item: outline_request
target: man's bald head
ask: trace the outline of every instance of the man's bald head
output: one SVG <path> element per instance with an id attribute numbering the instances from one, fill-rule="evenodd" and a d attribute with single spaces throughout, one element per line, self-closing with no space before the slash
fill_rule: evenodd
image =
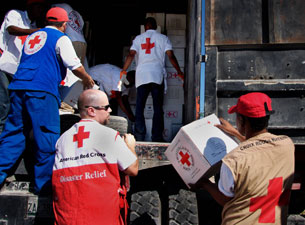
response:
<path id="1" fill-rule="evenodd" d="M 109 115 L 111 111 L 110 107 L 108 110 L 102 109 L 109 104 L 107 95 L 103 92 L 99 90 L 90 89 L 86 89 L 88 90 L 83 91 L 79 97 L 78 102 L 78 107 L 81 117 L 82 118 L 93 119 L 103 124 L 107 123 L 109 119 Z"/>

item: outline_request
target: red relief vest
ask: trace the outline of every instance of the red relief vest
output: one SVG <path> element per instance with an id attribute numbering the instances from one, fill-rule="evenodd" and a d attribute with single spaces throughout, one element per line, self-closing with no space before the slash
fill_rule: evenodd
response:
<path id="1" fill-rule="evenodd" d="M 100 125 L 95 121 L 89 120 L 85 121 L 83 120 L 76 124 L 61 136 L 56 145 L 57 150 L 53 170 L 52 184 L 53 186 L 53 203 L 55 218 L 55 224 L 66 225 L 117 225 L 121 223 L 120 212 L 120 198 L 119 194 L 120 188 L 120 181 L 117 158 L 114 152 L 114 148 L 122 148 L 124 142 L 114 130 Z"/>
<path id="2" fill-rule="evenodd" d="M 222 214 L 222 224 L 281 224 L 286 224 L 287 220 L 288 206 L 290 194 L 290 190 L 293 182 L 294 168 L 294 145 L 290 138 L 286 136 L 278 136 L 268 133 L 263 133 L 242 143 L 235 149 L 223 158 L 223 162 L 229 167 L 232 172 L 234 180 L 234 191 L 235 197 L 224 206 Z"/>

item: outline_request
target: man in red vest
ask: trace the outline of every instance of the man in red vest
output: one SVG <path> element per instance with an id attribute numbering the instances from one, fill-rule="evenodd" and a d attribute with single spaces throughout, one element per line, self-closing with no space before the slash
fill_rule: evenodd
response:
<path id="1" fill-rule="evenodd" d="M 136 176 L 138 172 L 138 160 L 135 151 L 135 138 L 130 134 L 126 134 L 122 139 L 117 131 L 105 126 L 108 123 L 111 110 L 107 96 L 103 91 L 90 89 L 83 92 L 79 98 L 78 107 L 82 119 L 61 136 L 56 145 L 57 152 L 53 169 L 53 177 L 52 181 L 54 194 L 53 199 L 54 204 L 55 224 L 65 225 L 69 224 L 112 225 L 119 225 L 123 224 L 123 220 L 120 215 L 120 210 L 123 205 L 122 199 L 125 199 L 126 191 L 121 188 L 119 171 L 131 176 Z"/>

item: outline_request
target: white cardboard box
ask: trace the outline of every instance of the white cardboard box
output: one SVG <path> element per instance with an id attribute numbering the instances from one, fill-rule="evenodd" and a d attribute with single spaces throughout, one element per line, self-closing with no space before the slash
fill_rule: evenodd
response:
<path id="1" fill-rule="evenodd" d="M 182 114 L 183 108 L 182 104 L 165 104 L 167 105 L 163 105 L 164 117 L 164 119 L 171 120 L 172 123 L 182 123 Z"/>
<path id="2" fill-rule="evenodd" d="M 73 108 L 77 108 L 77 104 L 78 98 L 83 91 L 83 85 L 81 80 L 79 80 L 75 82 L 62 97 L 64 102 L 73 107 Z M 98 90 L 100 88 L 95 84 L 93 88 L 94 89 Z"/>
<path id="3" fill-rule="evenodd" d="M 141 34 L 145 32 L 145 28 L 144 25 L 141 25 L 140 28 L 140 32 Z M 161 33 L 161 26 L 157 26 L 156 32 L 157 31 L 159 33 Z"/>
<path id="4" fill-rule="evenodd" d="M 166 14 L 166 28 L 167 30 L 171 29 L 178 30 L 182 30 L 186 29 L 186 15 L 184 14 Z"/>
<path id="5" fill-rule="evenodd" d="M 147 119 L 152 119 L 153 117 L 154 112 L 153 107 L 153 105 L 151 104 L 146 104 L 144 110 L 144 118 Z"/>
<path id="6" fill-rule="evenodd" d="M 174 51 L 175 57 L 176 57 L 180 67 L 184 67 L 185 59 L 185 48 L 173 48 L 173 53 Z M 173 67 L 173 66 L 170 61 L 168 57 L 165 57 L 165 66 L 168 67 Z"/>
<path id="7" fill-rule="evenodd" d="M 237 146 L 237 143 L 214 125 L 219 123 L 218 118 L 213 114 L 209 116 L 191 123 L 181 128 L 169 147 L 166 150 L 165 154 L 188 187 L 190 184 L 194 184 L 203 176 L 209 177 L 219 171 L 221 159 L 229 152 Z"/>
<path id="8" fill-rule="evenodd" d="M 184 90 L 182 85 L 176 86 L 170 86 L 170 84 L 167 88 L 166 93 L 164 96 L 164 100 L 163 104 L 166 105 L 180 105 L 184 104 Z"/>
<path id="9" fill-rule="evenodd" d="M 155 18 L 156 21 L 158 26 L 162 27 L 161 28 L 162 34 L 165 30 L 165 13 L 146 13 L 146 19 L 147 17 L 151 17 Z"/>
<path id="10" fill-rule="evenodd" d="M 178 74 L 175 68 L 171 67 L 166 67 L 167 76 L 166 78 L 168 87 L 169 86 L 179 86 L 183 87 L 184 80 L 178 76 Z M 181 71 L 184 72 L 184 68 L 182 67 L 180 67 Z"/>
<path id="11" fill-rule="evenodd" d="M 186 36 L 186 30 L 184 29 L 167 29 L 167 36 L 174 35 L 182 36 Z"/>
<path id="12" fill-rule="evenodd" d="M 168 37 L 171 42 L 173 48 L 185 48 L 186 46 L 186 37 L 181 35 L 168 35 Z"/>

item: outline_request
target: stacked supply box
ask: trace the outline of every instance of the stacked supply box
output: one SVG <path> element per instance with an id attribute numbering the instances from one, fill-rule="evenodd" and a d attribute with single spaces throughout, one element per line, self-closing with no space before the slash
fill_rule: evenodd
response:
<path id="1" fill-rule="evenodd" d="M 164 128 L 163 137 L 165 141 L 170 143 L 182 126 L 184 97 L 183 78 L 179 77 L 175 69 L 170 62 L 167 56 L 165 58 L 166 76 L 167 90 L 165 91 L 163 108 L 164 112 Z M 174 53 L 178 61 L 180 68 L 184 72 L 185 51 L 186 43 L 186 15 L 182 14 L 149 13 L 147 12 L 146 17 L 153 17 L 156 19 L 158 27 L 157 31 L 167 35 L 172 44 Z M 148 96 L 144 113 L 147 131 L 145 141 L 151 141 L 151 134 L 153 110 L 153 104 L 151 95 Z M 129 93 L 129 101 L 135 113 L 136 97 L 136 88 L 132 88 Z M 123 62 L 124 62 L 130 49 L 130 45 L 124 48 L 123 55 Z M 136 69 L 135 59 L 128 70 Z M 118 115 L 126 118 L 126 115 L 118 108 Z M 140 33 L 144 33 L 144 26 L 141 24 Z"/>
<path id="2" fill-rule="evenodd" d="M 171 142 L 182 125 L 183 115 L 184 94 L 183 83 L 183 78 L 179 77 L 176 70 L 172 65 L 167 56 L 165 62 L 167 77 L 167 89 L 166 93 L 164 97 L 164 125 L 165 127 L 163 136 L 166 141 Z M 173 51 L 176 57 L 180 67 L 184 73 L 185 54 L 186 42 L 186 15 L 182 14 L 165 14 L 165 20 L 166 34 L 172 43 Z"/>

